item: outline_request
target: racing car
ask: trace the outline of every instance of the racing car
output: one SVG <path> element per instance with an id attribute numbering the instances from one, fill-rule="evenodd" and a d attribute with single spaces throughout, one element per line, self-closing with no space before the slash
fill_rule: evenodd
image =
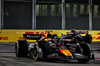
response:
<path id="1" fill-rule="evenodd" d="M 60 40 L 65 39 L 72 39 L 74 40 L 70 42 L 76 43 L 78 42 L 79 43 L 80 42 L 91 43 L 92 41 L 92 35 L 89 34 L 88 31 L 79 31 L 71 30 L 71 32 L 67 32 L 67 35 L 63 35 Z M 82 36 L 82 34 L 85 34 L 85 36 Z M 80 34 L 81 34 L 81 35 L 80 36 Z M 77 42 L 76 42 L 76 41 L 77 41 Z"/>
<path id="2" fill-rule="evenodd" d="M 15 45 L 15 52 L 17 57 L 29 57 L 35 59 L 33 60 L 46 59 L 61 59 L 59 58 L 66 59 L 77 59 L 79 62 L 84 63 L 88 62 L 90 59 L 91 56 L 94 60 L 94 54 L 92 53 L 90 48 L 88 44 L 84 42 L 77 42 L 77 39 L 76 37 L 74 40 L 76 40 L 76 42 L 72 44 L 69 45 L 69 43 L 73 42 L 73 39 L 73 38 L 64 38 L 62 39 L 64 40 L 60 41 L 61 38 L 58 38 L 56 34 L 51 35 L 48 31 L 46 34 L 41 34 L 43 35 L 39 34 L 38 35 L 36 34 L 23 34 L 23 35 L 25 39 L 26 40 L 18 40 Z M 26 39 L 35 40 L 37 41 L 29 44 L 28 45 L 28 41 L 27 43 Z M 66 46 L 65 44 L 66 41 Z"/>

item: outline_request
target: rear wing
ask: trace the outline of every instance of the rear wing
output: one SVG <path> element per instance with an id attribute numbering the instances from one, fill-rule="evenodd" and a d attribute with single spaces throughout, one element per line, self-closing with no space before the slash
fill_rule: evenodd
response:
<path id="1" fill-rule="evenodd" d="M 24 38 L 27 39 L 33 40 L 37 40 L 41 39 L 41 35 L 40 34 L 36 35 L 38 34 L 23 34 Z"/>
<path id="2" fill-rule="evenodd" d="M 62 41 L 65 41 L 70 42 L 74 40 L 72 39 L 62 39 Z"/>
<path id="3" fill-rule="evenodd" d="M 88 34 L 88 31 L 76 31 L 76 34 Z M 73 34 L 73 32 L 67 32 L 67 34 Z"/>
<path id="4" fill-rule="evenodd" d="M 81 34 L 85 34 L 89 32 L 87 31 L 77 31 L 77 33 Z"/>

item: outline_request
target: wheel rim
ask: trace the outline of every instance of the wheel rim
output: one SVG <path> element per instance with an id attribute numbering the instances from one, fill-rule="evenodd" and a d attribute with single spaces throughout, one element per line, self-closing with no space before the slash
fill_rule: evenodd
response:
<path id="1" fill-rule="evenodd" d="M 32 54 L 33 54 L 33 59 L 36 60 L 38 59 L 38 46 L 34 46 Z"/>

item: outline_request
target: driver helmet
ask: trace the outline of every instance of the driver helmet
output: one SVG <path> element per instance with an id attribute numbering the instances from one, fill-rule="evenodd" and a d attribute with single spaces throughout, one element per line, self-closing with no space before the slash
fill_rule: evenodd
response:
<path id="1" fill-rule="evenodd" d="M 71 32 L 75 33 L 76 31 L 73 29 L 71 29 Z"/>

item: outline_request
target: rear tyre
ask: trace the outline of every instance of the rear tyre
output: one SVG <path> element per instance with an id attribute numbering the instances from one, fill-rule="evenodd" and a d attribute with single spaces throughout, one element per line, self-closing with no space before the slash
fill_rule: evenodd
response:
<path id="1" fill-rule="evenodd" d="M 84 39 L 86 43 L 91 43 L 92 41 L 92 36 L 88 34 L 86 34 L 85 37 L 85 39 Z"/>
<path id="2" fill-rule="evenodd" d="M 28 53 L 28 48 L 27 41 L 23 40 L 18 40 L 15 44 L 15 53 L 17 57 L 26 57 Z"/>
<path id="3" fill-rule="evenodd" d="M 39 48 L 43 49 L 42 50 L 43 55 L 42 53 L 43 57 L 43 58 L 47 58 L 48 51 L 47 47 L 48 47 L 46 43 L 47 42 L 40 42 L 42 41 L 38 42 Z"/>
<path id="4" fill-rule="evenodd" d="M 84 43 L 80 43 L 80 47 L 81 53 L 79 53 L 85 56 L 87 56 L 87 59 L 76 59 L 81 63 L 85 63 L 89 61 L 90 59 L 90 49 L 88 45 L 89 44 Z"/>

